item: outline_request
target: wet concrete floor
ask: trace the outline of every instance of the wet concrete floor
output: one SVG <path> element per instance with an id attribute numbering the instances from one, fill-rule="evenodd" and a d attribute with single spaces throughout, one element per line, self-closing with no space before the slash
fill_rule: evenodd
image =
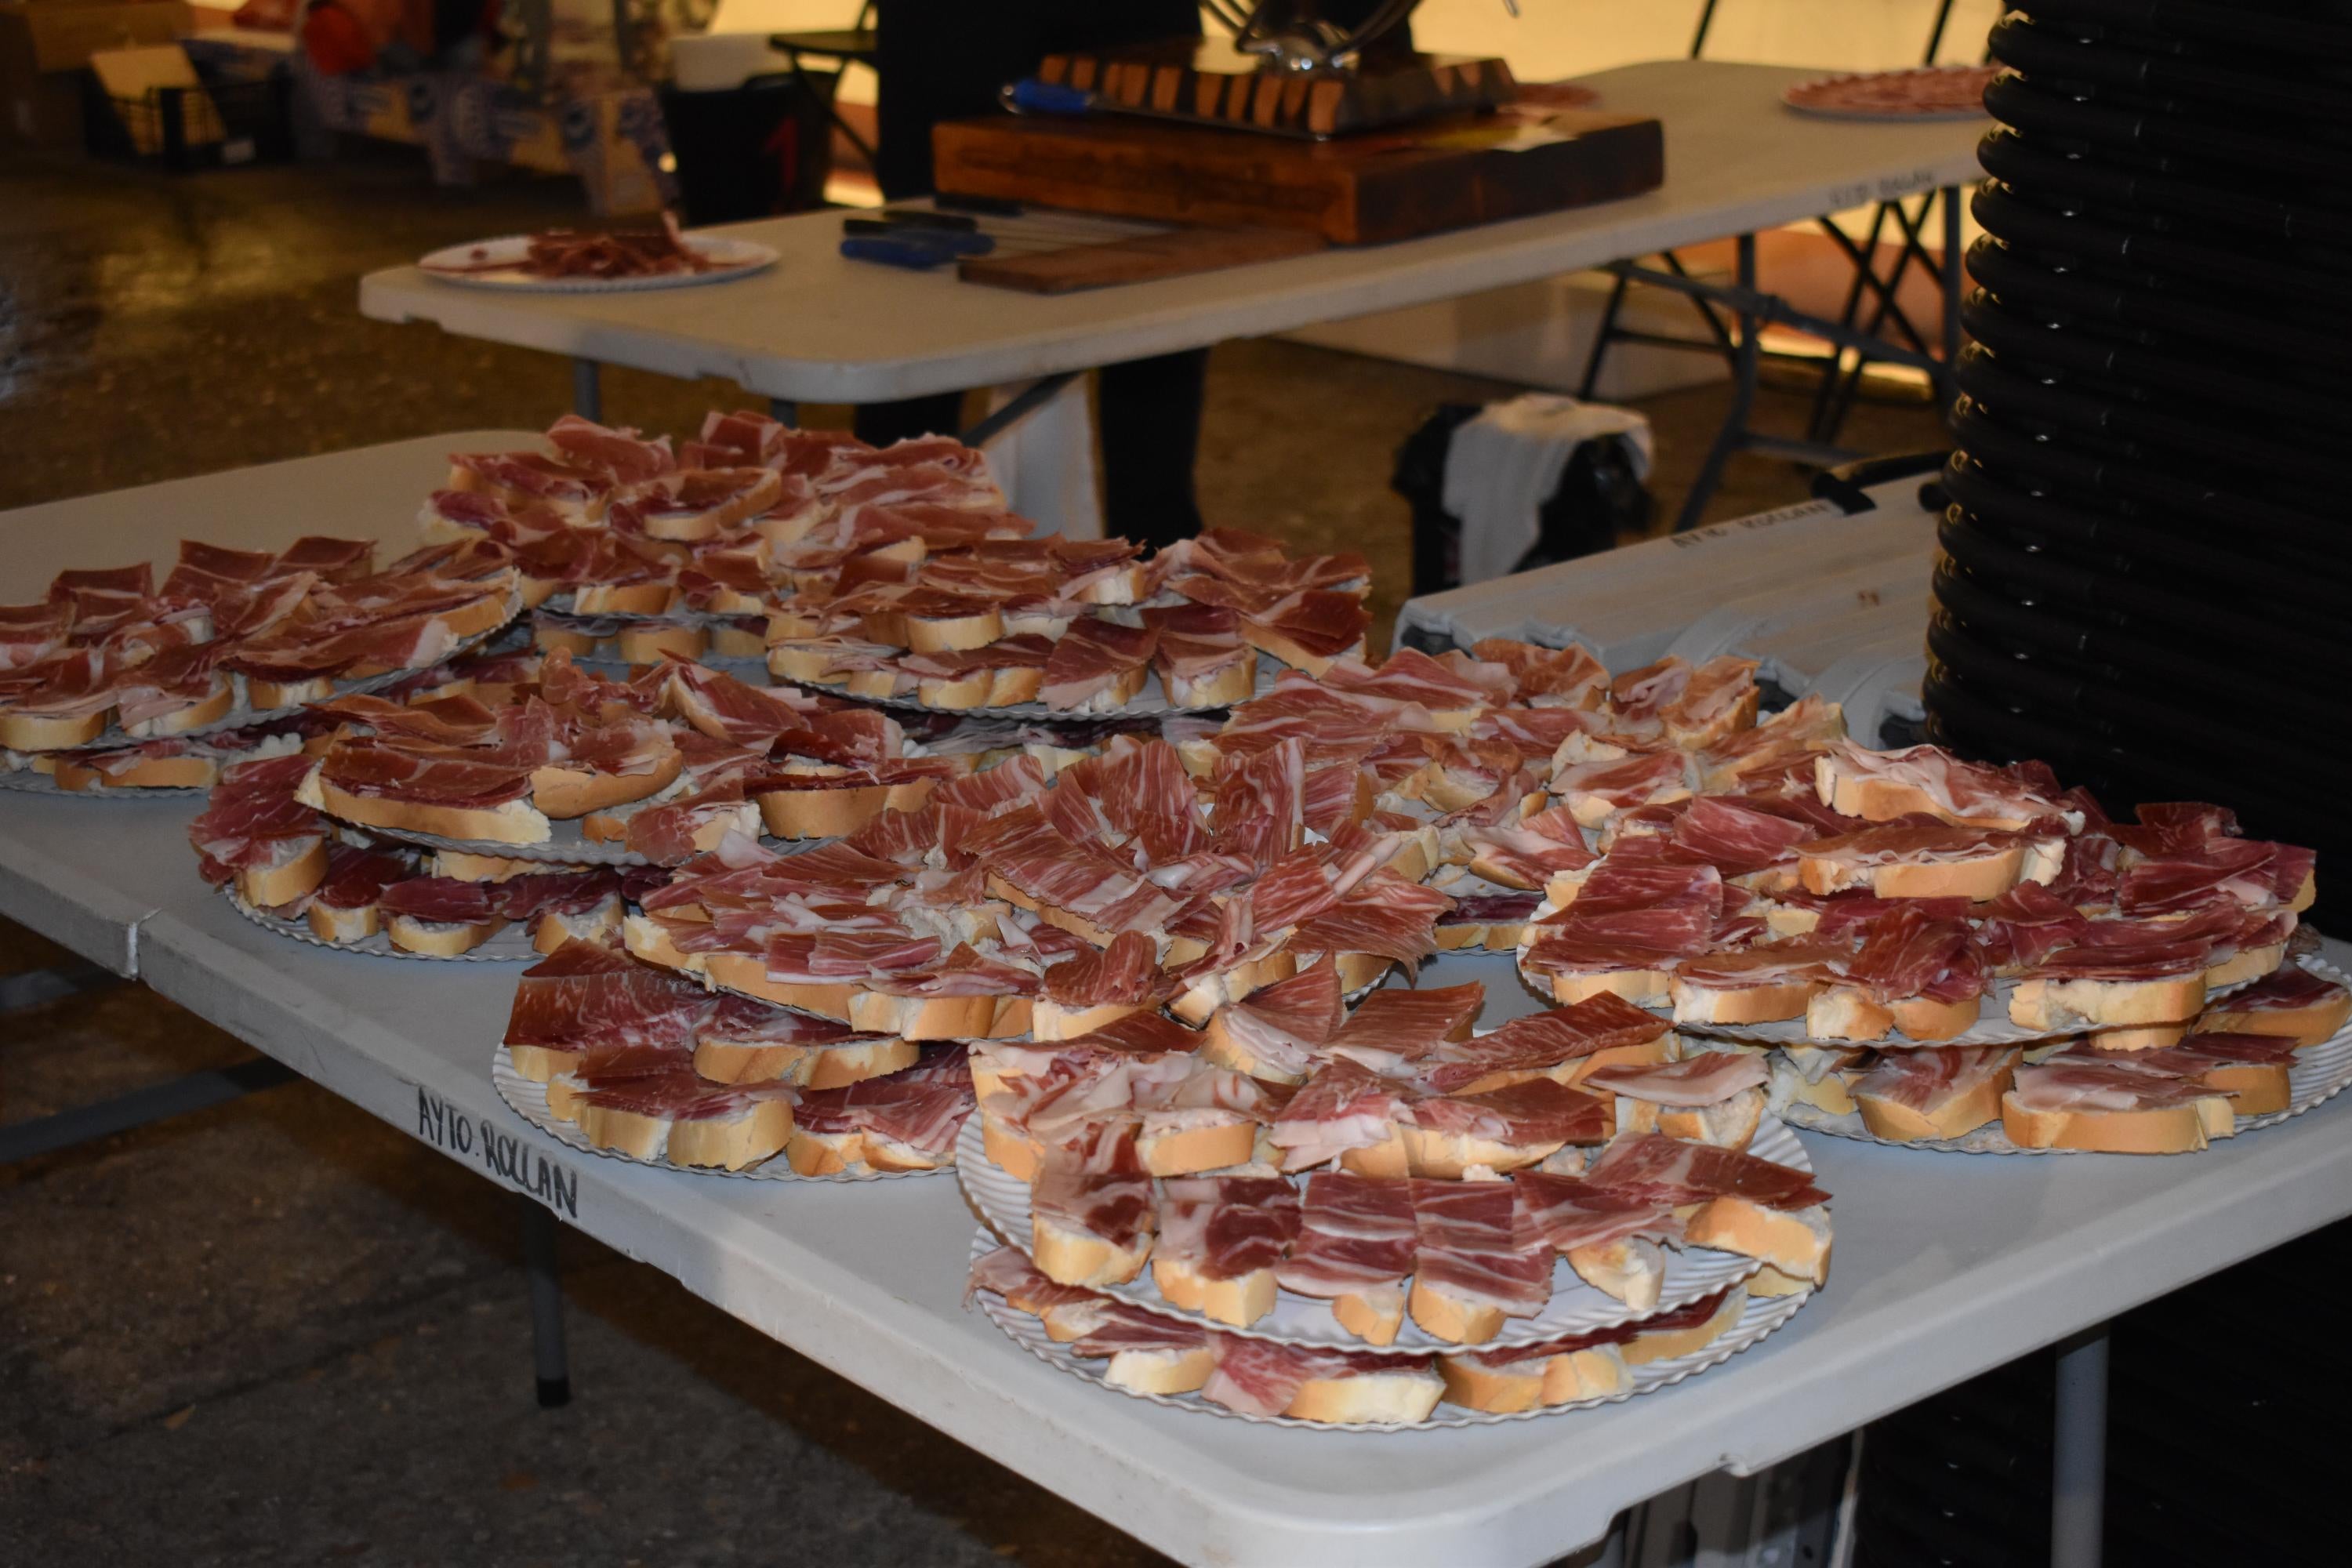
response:
<path id="1" fill-rule="evenodd" d="M 1160 1561 L 1139 1544 L 583 1237 L 563 1238 L 576 1402 L 558 1413 L 534 1407 L 514 1200 L 322 1090 L 303 1083 L 0 1171 L 0 1563 L 757 1563 L 1111 1565 Z M 374 150 L 328 169 L 247 169 L 178 179 L 75 161 L 0 153 L 0 508 L 449 429 L 545 423 L 568 406 L 569 373 L 559 360 L 358 318 L 357 275 L 462 239 L 581 219 L 568 182 L 513 179 L 435 191 L 411 154 Z M 1273 342 L 1225 345 L 1214 359 L 1201 478 L 1205 514 L 1318 547 L 1363 549 L 1375 562 L 1383 622 L 1405 592 L 1408 509 L 1386 488 L 1394 447 L 1437 402 L 1507 396 L 1511 387 Z M 112 985 L 0 1018 L 0 1122 L 27 1120 L 247 1055 L 234 1039 L 133 985 Z M 1722 410 L 1713 388 L 1654 399 L 1661 514 L 1671 515 Z M 656 430 L 688 427 L 736 389 L 609 372 L 607 416 Z M 1731 517 L 1801 497 L 1804 476 L 1777 461 L 1739 458 L 1710 512 Z M 1848 437 L 1876 451 L 1928 446 L 1938 432 L 1927 408 L 1867 407 Z M 62 955 L 24 929 L 0 922 L 0 973 L 39 968 Z M 1802 400 L 1768 394 L 1761 417 L 1793 432 Z"/>

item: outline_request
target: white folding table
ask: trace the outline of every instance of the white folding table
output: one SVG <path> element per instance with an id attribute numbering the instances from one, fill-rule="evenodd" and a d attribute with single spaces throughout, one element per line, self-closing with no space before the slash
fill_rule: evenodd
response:
<path id="1" fill-rule="evenodd" d="M 976 1225 L 951 1177 L 835 1184 L 685 1174 L 574 1152 L 531 1129 L 499 1101 L 488 1075 L 518 967 L 349 956 L 285 941 L 246 921 L 197 879 L 184 836 L 191 799 L 69 800 L 0 793 L 0 910 L 146 984 L 296 1069 L 933 1425 L 1186 1563 L 1217 1565 L 1527 1568 L 1599 1538 L 1620 1510 L 1717 1468 L 1744 1474 L 2352 1212 L 2352 1110 L 2341 1102 L 2189 1159 L 1946 1157 L 1810 1136 L 1806 1145 L 1833 1198 L 1837 1251 L 1831 1284 L 1770 1340 L 1676 1388 L 1601 1409 L 1465 1430 L 1378 1435 L 1303 1432 L 1213 1418 L 1119 1396 L 1036 1362 L 962 1304 L 964 1262 Z M 0 517 L 0 597 L 38 592 L 17 548 L 41 533 L 64 532 L 85 564 L 165 552 L 183 519 L 243 517 L 254 541 L 317 530 L 397 536 L 449 448 L 522 438 L 480 432 L 55 504 Z M 1506 957 L 1447 955 L 1423 971 L 1431 982 L 1486 981 L 1495 1019 L 1539 1005 L 1514 984 Z"/>
<path id="2" fill-rule="evenodd" d="M 1820 71 L 1698 59 L 1631 65 L 1583 78 L 1607 110 L 1656 114 L 1665 130 L 1665 181 L 1656 190 L 1623 200 L 1376 247 L 1345 248 L 1192 276 L 1047 298 L 961 284 L 950 268 L 923 274 L 841 258 L 840 214 L 814 213 L 712 229 L 773 247 L 782 259 L 763 274 L 719 285 L 619 293 L 497 293 L 434 279 L 412 265 L 372 273 L 361 281 L 361 311 L 381 321 L 433 322 L 454 333 L 572 357 L 577 412 L 598 417 L 597 366 L 608 363 L 678 377 L 720 376 L 773 402 L 784 417 L 797 403 L 865 403 L 1069 375 L 1094 367 L 1452 298 L 1738 235 L 1738 275 L 1728 288 L 1656 279 L 1669 288 L 1700 288 L 1742 320 L 1730 414 L 1694 493 L 1704 495 L 1732 449 L 1765 444 L 1744 426 L 1756 385 L 1755 325 L 1771 320 L 1808 328 L 1850 347 L 1866 339 L 1837 323 L 1802 316 L 1756 290 L 1753 234 L 1767 227 L 1926 192 L 1945 193 L 1946 355 L 1958 331 L 1957 186 L 1975 179 L 1982 122 L 1860 122 L 1802 117 L 1780 104 L 1782 89 Z M 1936 369 L 1937 363 L 1872 340 L 1874 355 Z M 1034 405 L 1018 400 L 990 417 L 989 434 Z"/>

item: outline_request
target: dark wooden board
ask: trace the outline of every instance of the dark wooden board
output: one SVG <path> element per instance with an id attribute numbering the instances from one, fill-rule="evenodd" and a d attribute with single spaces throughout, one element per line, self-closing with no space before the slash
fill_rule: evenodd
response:
<path id="1" fill-rule="evenodd" d="M 1042 294 L 1059 294 L 1203 272 L 1290 257 L 1325 247 L 1320 235 L 1303 229 L 1188 229 L 1018 255 L 998 255 L 963 259 L 957 266 L 962 281 Z"/>
<path id="2" fill-rule="evenodd" d="M 1500 59 L 1407 53 L 1368 59 L 1356 69 L 1307 74 L 1276 72 L 1221 38 L 1180 40 L 1107 54 L 1047 55 L 1040 68 L 1039 79 L 1094 92 L 1106 101 L 1161 115 L 1310 135 L 1346 134 L 1439 116 L 1487 110 L 1511 100 L 1516 88 L 1507 66 Z"/>
<path id="3" fill-rule="evenodd" d="M 1212 227 L 1310 229 L 1335 244 L 1377 243 L 1616 199 L 1654 188 L 1663 179 L 1663 133 L 1654 118 L 1567 109 L 1532 117 L 1520 112 L 1442 121 L 1328 142 L 1309 142 L 1099 113 L 1075 119 L 1003 116 L 943 123 L 934 130 L 935 184 L 943 193 Z"/>

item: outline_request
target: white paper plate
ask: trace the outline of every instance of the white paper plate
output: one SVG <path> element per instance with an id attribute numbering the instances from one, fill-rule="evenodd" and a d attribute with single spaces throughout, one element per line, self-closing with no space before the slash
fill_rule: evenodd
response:
<path id="1" fill-rule="evenodd" d="M 509 1050 L 502 1043 L 495 1050 L 491 1066 L 494 1087 L 509 1107 L 529 1122 L 572 1150 L 632 1163 L 699 1175 L 778 1182 L 847 1183 L 937 1175 L 935 1171 L 869 1171 L 811 1177 L 795 1173 L 780 1153 L 761 1164 L 740 1170 L 675 1164 L 665 1158 L 639 1159 L 622 1151 L 594 1147 L 576 1125 L 553 1117 L 548 1107 L 545 1085 L 522 1077 L 513 1067 Z"/>
<path id="2" fill-rule="evenodd" d="M 1148 1265 L 1133 1281 L 1106 1288 L 1102 1293 L 1156 1312 L 1238 1335 L 1323 1348 L 1361 1351 L 1371 1348 L 1337 1322 L 1328 1301 L 1281 1290 L 1272 1311 L 1249 1328 L 1235 1328 L 1171 1304 L 1159 1294 Z M 1580 1279 L 1563 1259 L 1556 1261 L 1551 1301 L 1537 1318 L 1508 1320 L 1498 1336 L 1481 1349 L 1541 1342 L 1620 1324 L 1641 1315 Z M 1026 1253 L 1033 1238 L 1029 1185 L 986 1158 L 980 1115 L 968 1120 L 958 1142 L 958 1172 L 965 1192 L 991 1226 Z M 1671 1310 L 1749 1279 L 1760 1267 L 1755 1259 L 1703 1248 L 1668 1249 L 1665 1279 L 1656 1311 Z M 1757 1135 L 1751 1152 L 1808 1173 L 1812 1169 L 1799 1140 L 1769 1117 Z M 1445 1352 L 1463 1348 L 1428 1334 L 1407 1317 L 1391 1349 L 1401 1352 Z"/>
<path id="3" fill-rule="evenodd" d="M 684 243 L 716 266 L 710 270 L 613 279 L 539 277 L 520 268 L 528 252 L 530 236 L 509 236 L 446 247 L 420 258 L 418 267 L 439 281 L 461 287 L 504 291 L 569 293 L 602 293 L 682 288 L 731 281 L 761 271 L 778 261 L 778 253 L 770 247 L 744 239 L 690 234 Z M 487 264 L 509 264 L 498 270 L 472 270 Z"/>
<path id="4" fill-rule="evenodd" d="M 1979 105 L 1966 109 L 1919 109 L 1843 107 L 1806 102 L 1808 93 L 1848 81 L 1918 77 L 1939 78 L 1982 74 L 1985 67 L 1956 64 L 1866 72 L 1837 73 L 1790 85 L 1781 95 L 1781 102 L 1790 110 L 1811 118 L 1868 122 L 1952 122 L 1990 119 L 1990 111 Z"/>
<path id="5" fill-rule="evenodd" d="M 458 839 L 416 830 L 374 825 L 354 825 L 373 835 L 436 849 L 494 856 L 533 862 L 600 867 L 635 867 L 654 864 L 646 857 L 626 849 L 625 841 L 599 842 L 587 839 L 578 819 L 551 820 L 550 841 L 541 844 L 519 844 Z"/>
<path id="6" fill-rule="evenodd" d="M 2020 983 L 2012 977 L 1995 978 L 1981 999 L 1979 1022 L 1958 1037 L 1942 1040 L 1913 1042 L 1897 1031 L 1887 1037 L 1904 1048 L 1927 1049 L 1989 1045 L 2028 1045 L 2084 1033 L 2080 1027 L 2031 1028 L 2013 1024 L 2009 1017 L 2010 999 Z M 1646 1010 L 1685 1033 L 1759 1045 L 1819 1044 L 1865 1046 L 1881 1043 L 1873 1041 L 1816 1040 L 1802 1018 L 1750 1024 L 1706 1024 L 1673 1022 L 1671 1005 L 1649 1005 Z M 1554 994 L 1542 975 L 1530 973 L 1524 965 L 1525 948 L 1517 962 L 1521 983 L 1541 998 Z M 2208 988 L 2207 1000 L 2224 996 L 2250 983 L 2242 982 L 2227 986 Z"/>
<path id="7" fill-rule="evenodd" d="M 1811 1295 L 1811 1289 L 1782 1298 L 1749 1300 L 1738 1321 L 1705 1350 L 1630 1369 L 1630 1386 L 1616 1394 L 1509 1414 L 1481 1413 L 1442 1403 L 1429 1419 L 1412 1425 L 1317 1423 L 1286 1416 L 1262 1416 L 1233 1411 L 1194 1394 L 1169 1395 L 1115 1387 L 1114 1392 L 1201 1415 L 1306 1430 L 1387 1433 L 1485 1426 L 1523 1421 L 1618 1403 L 1677 1384 L 1744 1351 L 1786 1323 Z M 1108 1361 L 1088 1361 L 1075 1354 L 1068 1344 L 1052 1341 L 1039 1320 L 1013 1309 L 993 1293 L 982 1291 L 976 1297 L 985 1314 L 1013 1342 L 1046 1363 L 1099 1387 L 1114 1388 L 1105 1378 Z M 971 1256 L 975 1261 L 998 1246 L 997 1238 L 983 1228 L 975 1236 Z"/>
<path id="8" fill-rule="evenodd" d="M 383 930 L 357 942 L 330 942 L 317 936 L 305 921 L 281 918 L 249 903 L 236 892 L 233 884 L 223 884 L 219 889 L 236 910 L 248 921 L 278 935 L 334 951 L 438 963 L 456 962 L 533 963 L 545 956 L 533 947 L 529 922 L 512 922 L 481 944 L 461 954 L 446 955 L 418 952 L 396 947 Z"/>
<path id="9" fill-rule="evenodd" d="M 2088 1153 L 2096 1152 L 2067 1149 L 2019 1147 L 2007 1138 L 1998 1119 L 1953 1140 L 1904 1141 L 1882 1139 L 1869 1132 L 1859 1113 L 1837 1114 L 1801 1103 L 1785 1106 L 1780 1112 L 1789 1123 L 1806 1131 L 1900 1148 L 1969 1153 L 2043 1155 Z M 2236 1118 L 2237 1136 L 2285 1121 L 2328 1100 L 2352 1084 L 2352 1025 L 2326 1040 L 2298 1052 L 2290 1073 L 2291 1105 L 2283 1111 L 2256 1116 Z M 2315 958 L 2298 961 L 2324 977 L 2346 984 L 2346 975 Z"/>
<path id="10" fill-rule="evenodd" d="M 1221 712 L 1234 705 L 1230 703 L 1202 707 L 1182 707 L 1169 701 L 1157 670 L 1149 671 L 1143 688 L 1132 701 L 1108 712 L 1087 712 L 1054 709 L 1041 702 L 966 709 L 937 708 L 910 696 L 875 697 L 849 696 L 844 686 L 796 680 L 777 674 L 772 681 L 866 705 L 927 712 L 951 713 L 963 717 L 1009 719 L 1035 722 L 1079 724 L 1121 718 Z M 1259 658 L 1253 697 L 1265 695 L 1287 666 L 1268 657 Z"/>

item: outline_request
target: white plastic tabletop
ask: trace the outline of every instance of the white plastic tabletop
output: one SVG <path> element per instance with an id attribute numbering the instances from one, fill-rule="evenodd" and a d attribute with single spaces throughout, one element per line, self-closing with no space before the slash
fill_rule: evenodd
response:
<path id="1" fill-rule="evenodd" d="M 1935 1156 L 1809 1136 L 1806 1144 L 1834 1198 L 1837 1258 L 1828 1289 L 1769 1341 L 1676 1389 L 1594 1411 L 1475 1429 L 1384 1436 L 1299 1432 L 1206 1417 L 1118 1396 L 1037 1363 L 961 1303 L 963 1263 L 975 1223 L 951 1178 L 858 1184 L 773 1183 L 667 1173 L 569 1151 L 524 1124 L 499 1100 L 488 1074 L 517 966 L 370 959 L 292 943 L 246 922 L 195 877 L 184 837 L 192 801 L 66 801 L 0 794 L 0 909 L 83 952 L 100 897 L 129 914 L 121 941 L 149 985 L 495 1180 L 538 1197 L 575 1226 L 677 1278 L 691 1290 L 1183 1562 L 1216 1565 L 1526 1568 L 1598 1538 L 1618 1510 L 1719 1466 L 1749 1471 L 2352 1211 L 2352 1098 L 2192 1158 Z M 1488 982 L 1493 1020 L 1536 1006 L 1496 956 L 1449 955 L 1423 970 L 1429 983 Z M 133 493 L 68 504 L 132 542 L 164 525 Z M 276 468 L 188 482 L 260 502 Z M 404 444 L 416 475 L 399 496 L 430 483 L 444 441 Z M 351 457 L 392 485 L 386 447 Z"/>
<path id="2" fill-rule="evenodd" d="M 765 396 L 812 402 L 866 402 L 1001 384 L 1438 300 L 1976 179 L 1980 122 L 1865 123 L 1804 118 L 1780 103 L 1781 89 L 1819 71 L 1675 59 L 1629 66 L 1580 79 L 1601 93 L 1601 108 L 1657 114 L 1665 128 L 1665 181 L 1657 190 L 1625 200 L 1382 246 L 1333 249 L 1283 261 L 1051 298 L 960 284 L 950 270 L 921 274 L 840 258 L 840 214 L 818 213 L 714 229 L 776 247 L 777 267 L 741 281 L 655 291 L 595 294 L 498 294 L 435 279 L 408 266 L 369 274 L 361 284 L 361 310 L 374 319 L 434 321 L 453 333 L 682 377 L 719 375 Z"/>

